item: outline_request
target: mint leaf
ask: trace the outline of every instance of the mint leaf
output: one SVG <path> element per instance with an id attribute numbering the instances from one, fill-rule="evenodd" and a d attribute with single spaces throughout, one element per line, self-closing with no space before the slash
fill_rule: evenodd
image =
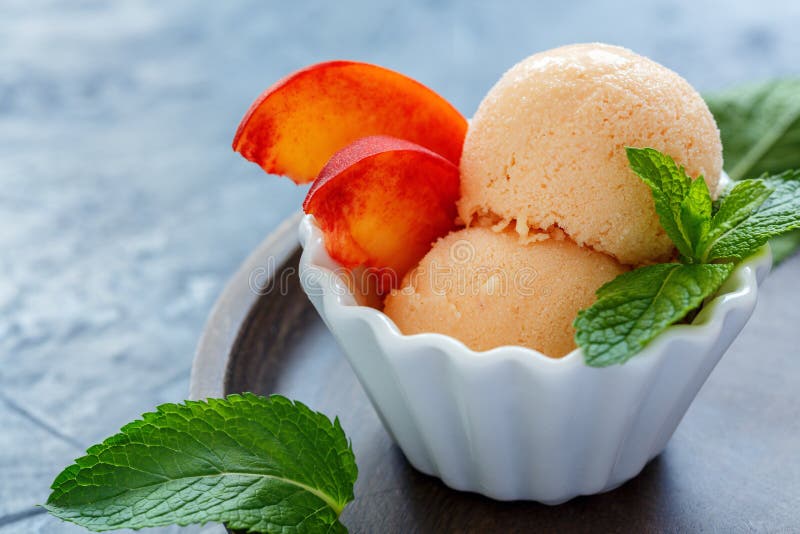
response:
<path id="1" fill-rule="evenodd" d="M 761 179 L 742 182 L 746 189 L 734 196 L 741 184 L 737 184 L 728 196 L 723 199 L 715 219 L 724 211 L 726 218 L 721 220 L 709 236 L 704 257 L 707 262 L 722 259 L 742 259 L 752 254 L 770 239 L 800 227 L 800 169 Z M 772 191 L 754 211 L 752 206 L 764 196 L 767 189 Z M 753 201 L 747 204 L 745 196 L 749 192 Z M 732 208 L 726 208 L 731 202 Z"/>
<path id="2" fill-rule="evenodd" d="M 698 257 L 698 249 L 709 230 L 711 224 L 712 202 L 710 197 L 710 193 L 704 179 L 701 178 L 693 181 L 686 196 L 682 201 L 680 214 L 683 231 L 692 247 L 692 258 Z"/>
<path id="3" fill-rule="evenodd" d="M 259 532 L 303 533 L 308 532 L 347 532 L 337 517 L 352 498 L 357 471 L 353 453 L 338 420 L 333 421 L 301 404 L 276 395 L 268 398 L 245 394 L 205 401 L 163 405 L 124 427 L 119 433 L 92 447 L 55 479 L 46 507 L 55 516 L 96 531 L 213 522 L 224 522 L 231 528 Z"/>
<path id="4" fill-rule="evenodd" d="M 774 191 L 761 180 L 745 180 L 737 183 L 719 199 L 719 208 L 712 219 L 710 227 L 701 246 L 701 258 L 707 262 L 711 248 L 729 232 L 755 212 Z"/>
<path id="5" fill-rule="evenodd" d="M 625 147 L 631 169 L 650 187 L 655 201 L 655 208 L 662 226 L 682 255 L 688 258 L 694 257 L 694 247 L 683 229 L 681 214 L 684 201 L 691 187 L 691 179 L 687 176 L 682 167 L 677 166 L 673 159 L 652 148 L 639 148 Z"/>
<path id="6" fill-rule="evenodd" d="M 734 268 L 733 264 L 687 264 L 667 263 L 639 268 L 619 276 L 597 290 L 597 301 L 590 307 L 579 312 L 574 324 L 576 331 L 576 344 L 582 348 L 586 365 L 598 367 L 624 363 L 642 349 L 654 338 L 669 326 L 682 319 L 691 311 L 699 306 L 705 298 L 715 293 Z"/>
<path id="7" fill-rule="evenodd" d="M 726 171 L 733 180 L 756 177 L 765 173 L 776 174 L 792 168 L 800 168 L 800 79 L 783 79 L 737 87 L 716 93 L 703 95 L 719 127 L 723 146 Z"/>
<path id="8" fill-rule="evenodd" d="M 638 148 L 626 147 L 626 151 L 631 168 L 651 189 L 655 204 L 655 208 L 662 226 L 677 248 L 684 260 L 689 263 L 699 263 L 699 249 L 711 224 L 712 202 L 708 188 L 702 175 L 693 181 L 686 173 L 684 168 L 678 165 L 671 157 L 651 148 Z"/>

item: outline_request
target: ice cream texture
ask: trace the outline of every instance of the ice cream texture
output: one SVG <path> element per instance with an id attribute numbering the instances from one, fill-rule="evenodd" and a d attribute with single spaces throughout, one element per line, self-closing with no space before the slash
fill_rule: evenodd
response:
<path id="1" fill-rule="evenodd" d="M 638 265 L 669 260 L 674 247 L 658 222 L 650 190 L 630 170 L 623 147 L 652 147 L 673 157 L 693 178 L 702 175 L 713 194 L 717 188 L 722 164 L 722 150 L 719 132 L 710 111 L 698 92 L 676 73 L 627 49 L 603 44 L 575 44 L 533 55 L 508 70 L 483 99 L 468 128 L 461 161 L 461 198 L 458 208 L 460 218 L 467 224 L 493 224 L 497 229 L 512 225 L 523 241 L 558 227 L 578 244 L 611 255 L 624 264 Z"/>
<path id="2" fill-rule="evenodd" d="M 578 311 L 593 304 L 597 288 L 634 266 L 666 261 L 675 256 L 674 246 L 659 224 L 650 190 L 629 168 L 624 147 L 651 147 L 671 156 L 693 177 L 702 176 L 715 197 L 723 162 L 719 129 L 701 96 L 678 74 L 625 48 L 601 44 L 571 45 L 533 55 L 509 69 L 485 97 L 468 127 L 460 163 L 461 198 L 458 203 L 459 218 L 468 227 L 443 237 L 385 300 L 384 311 L 405 334 L 436 332 L 455 337 L 476 351 L 507 345 L 525 346 L 557 358 L 575 349 L 573 323 Z"/>
<path id="3" fill-rule="evenodd" d="M 549 356 L 558 357 L 565 355 L 575 348 L 572 323 L 578 311 L 592 304 L 597 287 L 627 270 L 610 256 L 581 247 L 563 236 L 521 245 L 513 232 L 495 232 L 488 228 L 474 227 L 454 232 L 438 241 L 415 269 L 408 273 L 400 286 L 387 297 L 384 310 L 405 334 L 435 332 L 450 335 L 474 350 L 481 351 L 504 345 L 517 345 L 533 348 Z"/>

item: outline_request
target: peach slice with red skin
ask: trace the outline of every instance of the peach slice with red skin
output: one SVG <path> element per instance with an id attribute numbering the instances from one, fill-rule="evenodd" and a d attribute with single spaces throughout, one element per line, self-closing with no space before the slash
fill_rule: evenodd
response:
<path id="1" fill-rule="evenodd" d="M 333 258 L 346 267 L 352 268 L 361 265 L 380 270 L 383 281 L 379 285 L 382 292 L 397 286 L 405 273 L 429 251 L 433 242 L 455 228 L 456 204 L 459 194 L 459 171 L 455 165 L 438 154 L 411 142 L 386 136 L 372 136 L 355 141 L 334 155 L 322 170 L 309 191 L 303 205 L 304 211 L 313 215 L 324 233 L 326 249 Z"/>
<path id="2" fill-rule="evenodd" d="M 359 138 L 374 135 L 387 135 L 408 140 L 436 152 L 458 166 L 467 125 L 465 118 L 448 102 L 432 90 L 412 79 L 391 70 L 371 64 L 348 61 L 331 61 L 310 66 L 294 73 L 269 88 L 254 102 L 241 121 L 233 142 L 233 148 L 247 159 L 260 165 L 266 172 L 287 176 L 299 184 L 313 181 L 332 154 Z"/>

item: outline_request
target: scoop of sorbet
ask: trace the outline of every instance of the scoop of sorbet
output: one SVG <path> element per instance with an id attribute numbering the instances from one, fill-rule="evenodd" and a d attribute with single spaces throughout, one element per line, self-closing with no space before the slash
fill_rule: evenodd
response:
<path id="1" fill-rule="evenodd" d="M 461 199 L 458 207 L 461 219 L 470 225 L 478 221 L 502 228 L 513 223 L 524 242 L 534 233 L 560 228 L 577 244 L 610 254 L 622 263 L 636 265 L 668 260 L 673 253 L 673 246 L 658 222 L 650 191 L 629 169 L 624 147 L 652 147 L 673 157 L 692 177 L 703 175 L 713 195 L 718 183 L 722 161 L 720 136 L 712 115 L 700 95 L 679 75 L 652 61 L 623 48 L 595 43 L 563 47 L 531 56 L 510 69 L 486 95 L 469 126 L 461 161 Z"/>
<path id="2" fill-rule="evenodd" d="M 573 322 L 579 310 L 594 303 L 596 289 L 627 269 L 609 256 L 580 247 L 570 240 L 557 237 L 521 245 L 518 237 L 510 232 L 498 233 L 486 228 L 475 227 L 454 232 L 438 241 L 415 269 L 407 274 L 401 285 L 386 298 L 384 311 L 405 334 L 433 332 L 449 335 L 458 339 L 474 350 L 481 351 L 504 345 L 517 345 L 532 348 L 552 357 L 564 356 L 575 348 Z"/>

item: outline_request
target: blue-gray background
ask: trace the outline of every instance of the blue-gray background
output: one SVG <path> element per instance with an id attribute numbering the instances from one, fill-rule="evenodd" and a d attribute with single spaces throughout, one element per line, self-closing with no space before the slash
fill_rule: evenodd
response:
<path id="1" fill-rule="evenodd" d="M 0 533 L 76 532 L 81 530 L 35 512 L 55 474 L 84 449 L 156 404 L 185 398 L 194 346 L 207 313 L 225 281 L 251 249 L 300 203 L 304 192 L 284 179 L 272 178 L 233 154 L 229 144 L 239 119 L 252 100 L 277 78 L 310 63 L 335 58 L 367 60 L 401 71 L 436 89 L 469 117 L 500 73 L 530 53 L 567 43 L 598 40 L 628 46 L 678 71 L 702 91 L 746 81 L 800 73 L 800 3 L 772 1 L 602 2 L 597 1 L 507 2 L 406 1 L 396 5 L 350 1 L 324 2 L 56 1 L 4 0 L 0 5 Z M 797 258 L 782 268 L 798 270 Z"/>

